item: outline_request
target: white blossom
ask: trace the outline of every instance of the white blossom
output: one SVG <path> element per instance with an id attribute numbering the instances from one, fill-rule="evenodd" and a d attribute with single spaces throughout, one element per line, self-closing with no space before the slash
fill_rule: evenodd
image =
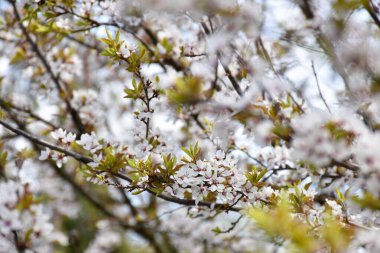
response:
<path id="1" fill-rule="evenodd" d="M 84 134 L 82 135 L 80 140 L 76 142 L 80 145 L 84 147 L 83 148 L 91 152 L 92 153 L 94 153 L 99 150 L 103 148 L 102 147 L 99 143 L 96 135 L 93 131 L 91 134 L 92 135 L 86 134 Z"/>

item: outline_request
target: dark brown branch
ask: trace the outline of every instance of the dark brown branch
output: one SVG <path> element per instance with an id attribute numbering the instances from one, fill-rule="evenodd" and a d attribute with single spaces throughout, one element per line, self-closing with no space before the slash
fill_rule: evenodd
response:
<path id="1" fill-rule="evenodd" d="M 59 93 L 64 94 L 63 89 L 59 80 L 58 76 L 55 75 L 51 67 L 42 53 L 39 47 L 35 41 L 33 40 L 23 24 L 22 21 L 21 17 L 17 9 L 16 2 L 17 1 L 12 0 L 8 0 L 11 4 L 13 8 L 14 13 L 19 26 L 22 32 L 31 46 L 33 50 L 42 63 L 48 73 L 55 84 L 57 89 L 58 89 Z M 79 133 L 85 133 L 86 131 L 84 126 L 82 123 L 78 113 L 71 105 L 70 102 L 66 96 L 64 99 L 63 99 L 68 110 L 72 118 L 74 123 L 78 129 Z"/>
<path id="2" fill-rule="evenodd" d="M 47 142 L 41 140 L 22 130 L 16 128 L 7 123 L 0 119 L 0 124 L 13 132 L 22 136 L 30 140 L 34 143 L 38 144 L 63 153 L 81 162 L 86 164 L 94 161 L 91 158 L 81 155 L 75 152 L 70 151 Z M 147 192 L 154 195 L 159 198 L 167 201 L 179 204 L 190 206 L 196 206 L 195 200 L 191 200 L 181 199 L 174 197 L 169 196 L 162 194 L 158 194 L 158 195 L 154 192 L 148 189 L 143 189 Z M 197 206 L 205 206 L 211 208 L 213 205 L 217 209 L 224 210 L 239 211 L 242 209 L 234 207 L 230 208 L 229 204 L 216 204 L 200 201 Z M 131 178 L 126 175 L 119 173 L 114 173 L 115 176 L 129 182 L 133 182 Z"/>
<path id="3" fill-rule="evenodd" d="M 38 115 L 32 112 L 30 109 L 24 108 L 19 107 L 13 104 L 12 103 L 1 98 L 0 99 L 0 106 L 4 108 L 5 110 L 7 107 L 11 107 L 12 109 L 26 113 L 32 118 L 45 124 L 49 126 L 54 129 L 57 129 L 58 127 L 52 123 L 44 119 Z"/>
<path id="4" fill-rule="evenodd" d="M 350 170 L 356 172 L 360 170 L 360 167 L 357 165 L 350 163 L 346 161 L 334 161 L 336 160 L 332 161 L 332 165 L 340 166 Z"/>
<path id="5" fill-rule="evenodd" d="M 55 172 L 72 187 L 76 191 L 82 196 L 96 208 L 105 215 L 113 219 L 117 220 L 122 227 L 126 229 L 131 229 L 148 241 L 157 253 L 164 253 L 156 239 L 151 229 L 144 224 L 138 223 L 135 225 L 130 225 L 120 218 L 115 215 L 110 211 L 101 203 L 92 196 L 87 192 L 72 179 L 70 175 L 63 170 L 57 167 L 57 166 L 52 160 L 49 163 Z M 34 139 L 31 139 L 32 136 L 24 130 L 19 129 L 19 134 L 30 140 L 37 150 L 41 151 Z M 135 217 L 137 217 L 137 211 L 133 208 L 131 210 Z M 65 152 L 67 155 L 71 155 L 71 152 L 66 150 Z M 12 131 L 18 129 L 15 129 L 7 128 Z M 19 125 L 20 129 L 24 126 Z M 57 146 L 56 148 L 53 144 L 55 150 L 57 150 Z M 174 249 L 170 252 L 176 252 Z M 126 195 L 125 196 L 127 200 L 129 200 Z M 82 160 L 86 160 L 83 157 Z M 129 205 L 133 207 L 131 203 Z"/>
<path id="6" fill-rule="evenodd" d="M 187 206 L 196 206 L 195 200 L 180 199 L 180 198 L 168 196 L 163 194 L 158 194 L 158 195 L 152 191 L 148 189 L 145 190 L 151 194 L 155 195 L 159 198 L 170 202 Z M 214 206 L 216 209 L 225 210 L 227 209 L 233 211 L 238 212 L 242 209 L 234 207 L 230 209 L 227 207 L 230 205 L 224 204 L 215 204 Z M 131 183 L 133 181 L 129 177 L 125 175 L 120 173 L 116 173 L 115 175 L 120 178 L 125 180 Z M 201 201 L 198 204 L 198 206 L 203 206 L 211 208 L 211 206 L 214 204 L 210 203 Z"/>
<path id="7" fill-rule="evenodd" d="M 44 141 L 20 129 L 14 127 L 2 120 L 0 120 L 0 124 L 11 131 L 32 141 L 32 142 L 42 146 L 47 147 L 53 150 L 58 151 L 76 159 L 77 160 L 86 164 L 93 161 L 91 158 L 83 156 L 79 154 L 52 144 Z"/>
<path id="8" fill-rule="evenodd" d="M 376 25 L 380 28 L 380 20 L 375 11 L 374 8 L 373 4 L 371 0 L 362 0 L 363 4 L 364 7 L 371 17 Z"/>
<path id="9" fill-rule="evenodd" d="M 221 64 L 227 76 L 227 77 L 231 83 L 233 87 L 238 94 L 240 96 L 244 95 L 236 79 L 232 74 L 228 66 L 221 61 L 220 62 Z M 220 56 L 220 53 L 217 54 Z"/>
<path id="10" fill-rule="evenodd" d="M 186 57 L 192 58 L 206 56 L 208 55 L 205 53 L 196 54 L 190 53 L 184 53 L 183 56 Z"/>
<path id="11" fill-rule="evenodd" d="M 105 215 L 118 221 L 120 225 L 125 228 L 129 228 L 134 229 L 135 227 L 126 223 L 126 222 L 118 217 L 110 211 L 104 207 L 104 205 L 96 200 L 95 198 L 88 193 L 80 186 L 76 183 L 68 173 L 61 169 L 51 160 L 49 163 L 54 171 L 76 191 L 95 207 Z M 58 151 L 62 149 L 53 145 L 39 140 L 21 128 L 26 128 L 16 121 L 20 129 L 15 128 L 4 122 L 4 121 L 0 120 L 0 124 L 13 132 L 22 136 L 29 140 L 34 146 L 36 150 L 41 151 L 41 148 L 38 147 L 38 145 L 49 147 L 49 146 L 53 149 Z M 71 156 L 74 155 L 79 159 L 79 155 L 74 153 L 70 151 L 65 150 L 64 154 L 65 153 Z"/>
<path id="12" fill-rule="evenodd" d="M 119 191 L 123 198 L 124 202 L 130 209 L 133 216 L 136 217 L 138 216 L 138 212 L 135 206 L 133 206 L 131 201 L 122 187 L 116 187 Z M 112 179 L 115 183 L 117 185 L 121 185 L 119 181 L 115 176 L 111 174 Z"/>

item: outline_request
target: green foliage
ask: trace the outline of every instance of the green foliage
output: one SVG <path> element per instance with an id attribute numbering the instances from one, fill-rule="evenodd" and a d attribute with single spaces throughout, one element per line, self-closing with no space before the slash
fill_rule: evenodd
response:
<path id="1" fill-rule="evenodd" d="M 202 87 L 203 87 L 201 78 L 195 77 L 182 77 L 184 78 L 179 78 L 175 81 L 174 86 L 173 88 L 168 91 L 167 95 L 170 102 L 178 104 L 194 104 L 202 100 Z"/>
<path id="2" fill-rule="evenodd" d="M 253 166 L 255 165 L 250 165 L 249 167 L 249 171 L 246 172 L 245 175 L 247 179 L 251 184 L 255 186 L 260 187 L 265 185 L 265 183 L 261 182 L 260 181 L 268 171 L 267 169 L 263 169 Z"/>
<path id="3" fill-rule="evenodd" d="M 325 127 L 330 133 L 333 139 L 337 141 L 342 140 L 346 141 L 348 143 L 352 143 L 356 137 L 355 134 L 342 128 L 338 122 L 330 121 L 325 126 Z"/>
<path id="4" fill-rule="evenodd" d="M 272 132 L 282 140 L 290 141 L 291 139 L 292 133 L 292 129 L 290 127 L 282 125 L 283 124 L 275 124 L 275 126 L 273 128 Z"/>
<path id="5" fill-rule="evenodd" d="M 161 40 L 160 43 L 165 49 L 166 51 L 166 53 L 171 53 L 173 49 L 174 45 L 166 38 L 165 38 Z"/>
<path id="6" fill-rule="evenodd" d="M 10 62 L 10 64 L 16 64 L 21 62 L 25 60 L 26 54 L 26 52 L 24 48 L 20 47 L 21 48 L 18 48 L 16 52 L 13 56 Z"/>
<path id="7" fill-rule="evenodd" d="M 7 114 L 8 115 L 6 111 L 4 111 L 1 107 L 0 110 L 0 119 L 4 119 L 7 118 Z M 0 81 L 1 83 L 1 79 Z"/>
<path id="8" fill-rule="evenodd" d="M 352 228 L 348 228 L 328 212 L 325 213 L 323 223 L 324 221 L 324 226 L 313 226 L 309 223 L 304 222 L 295 215 L 298 212 L 292 206 L 291 202 L 294 202 L 294 198 L 300 193 L 294 194 L 290 201 L 284 197 L 281 200 L 278 206 L 268 211 L 257 208 L 253 208 L 249 209 L 248 214 L 255 222 L 256 225 L 265 232 L 268 236 L 274 240 L 278 239 L 278 237 L 290 242 L 287 249 L 291 252 L 310 253 L 318 252 L 323 249 L 327 249 L 331 252 L 344 252 L 350 240 L 353 233 Z"/>
<path id="9" fill-rule="evenodd" d="M 347 227 L 331 215 L 326 215 L 324 221 L 324 225 L 321 227 L 319 229 L 320 234 L 323 239 L 324 243 L 330 250 L 330 252 L 345 252 L 346 249 L 354 233 L 353 228 Z"/>
<path id="10" fill-rule="evenodd" d="M 115 35 L 115 38 L 112 38 L 112 37 L 107 29 L 105 29 L 107 36 L 107 38 L 100 38 L 99 40 L 107 45 L 109 47 L 104 48 L 100 55 L 109 57 L 113 59 L 114 60 L 120 60 L 124 57 L 123 56 L 120 52 L 120 50 L 124 43 L 124 41 L 120 41 L 120 30 L 117 31 Z"/>
<path id="11" fill-rule="evenodd" d="M 164 162 L 164 166 L 167 172 L 172 175 L 177 171 L 179 170 L 182 165 L 178 164 L 177 165 L 177 160 L 176 156 L 172 156 L 171 154 L 166 155 L 162 154 L 162 157 Z"/>
<path id="12" fill-rule="evenodd" d="M 297 220 L 292 218 L 291 213 L 291 208 L 288 201 L 283 200 L 280 205 L 273 210 L 267 212 L 261 209 L 250 209 L 248 215 L 254 219 L 256 225 L 267 233 L 267 235 L 274 239 L 279 236 L 291 242 L 291 248 L 296 252 L 301 252 L 306 253 L 310 252 L 315 252 L 318 247 L 318 243 L 312 239 L 312 235 L 309 231 L 309 226 Z"/>
<path id="13" fill-rule="evenodd" d="M 126 159 L 124 155 L 122 154 L 116 154 L 108 153 L 104 158 L 102 163 L 97 167 L 98 170 L 103 171 L 114 173 L 116 173 L 118 172 L 125 167 L 126 163 Z"/>
<path id="14" fill-rule="evenodd" d="M 123 97 L 126 98 L 130 98 L 134 100 L 136 100 L 143 97 L 143 83 L 141 82 L 137 83 L 136 79 L 134 79 L 133 78 L 132 83 L 133 88 L 131 89 L 128 88 L 124 89 L 124 93 L 127 94 Z"/>
<path id="15" fill-rule="evenodd" d="M 0 150 L 0 176 L 3 176 L 5 172 L 5 169 L 7 162 L 8 153 L 5 151 Z M 0 143 L 0 146 L 2 146 L 2 143 Z"/>
<path id="16" fill-rule="evenodd" d="M 186 163 L 190 163 L 191 162 L 196 163 L 196 161 L 200 159 L 200 151 L 198 145 L 198 141 L 194 146 L 190 145 L 189 148 L 187 148 L 181 147 L 182 151 L 186 153 L 191 159 L 192 160 L 187 160 L 189 159 L 185 157 L 181 159 L 182 161 Z"/>
<path id="17" fill-rule="evenodd" d="M 365 192 L 362 197 L 354 197 L 353 200 L 356 204 L 357 203 L 360 207 L 369 209 L 375 211 L 380 211 L 380 200 L 372 194 L 369 192 Z"/>
<path id="18" fill-rule="evenodd" d="M 294 189 L 294 193 L 289 193 L 289 202 L 292 206 L 293 210 L 297 211 L 295 212 L 303 213 L 305 209 L 305 205 L 306 206 L 312 207 L 313 203 L 313 198 L 305 194 L 306 193 L 302 190 L 301 189 L 300 182 L 298 181 L 288 187 L 290 188 L 288 189 Z M 308 190 L 312 183 L 313 182 L 311 182 L 304 185 L 303 189 L 306 191 Z"/>

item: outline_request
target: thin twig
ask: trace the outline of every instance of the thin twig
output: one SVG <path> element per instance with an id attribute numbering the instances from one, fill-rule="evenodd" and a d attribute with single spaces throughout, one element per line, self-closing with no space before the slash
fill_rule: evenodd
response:
<path id="1" fill-rule="evenodd" d="M 9 101 L 3 100 L 1 97 L 0 99 L 0 106 L 4 108 L 5 110 L 7 107 L 11 107 L 12 109 L 26 113 L 32 118 L 41 122 L 49 126 L 54 129 L 57 129 L 58 127 L 52 123 L 47 120 L 44 119 L 38 115 L 34 113 L 29 109 L 25 108 L 22 108 L 13 104 Z"/>
<path id="2" fill-rule="evenodd" d="M 234 76 L 233 76 L 231 71 L 227 65 L 221 60 L 222 56 L 222 52 L 220 50 L 216 50 L 218 51 L 216 52 L 218 60 L 221 64 L 227 77 L 231 83 L 234 89 L 238 94 L 241 97 L 243 95 L 243 91 L 242 91 L 238 82 Z M 206 35 L 211 35 L 212 33 L 204 21 L 201 22 L 202 28 L 203 28 Z M 211 20 L 209 19 L 210 24 L 211 24 Z"/>
<path id="3" fill-rule="evenodd" d="M 17 9 L 16 1 L 12 0 L 8 0 L 11 4 L 13 8 L 14 13 L 19 26 L 22 32 L 31 46 L 33 50 L 42 63 L 48 73 L 55 84 L 59 92 L 60 93 L 64 94 L 59 78 L 53 71 L 47 60 L 42 53 L 42 52 L 36 42 L 32 38 L 23 24 L 22 19 Z M 67 108 L 72 118 L 74 123 L 79 131 L 79 133 L 85 133 L 86 131 L 84 126 L 77 111 L 71 106 L 70 102 L 67 97 L 64 97 L 64 101 Z"/>
<path id="4" fill-rule="evenodd" d="M 317 74 L 315 68 L 314 63 L 315 62 L 311 61 L 311 65 L 313 72 L 316 82 L 318 89 L 319 94 L 328 111 L 330 112 L 330 115 L 332 113 L 322 93 L 319 82 Z"/>
<path id="5" fill-rule="evenodd" d="M 151 222 L 157 220 L 166 215 L 171 214 L 181 209 L 186 208 L 188 207 L 185 206 L 180 206 L 178 207 L 168 211 L 166 211 L 160 214 L 149 220 L 149 222 Z"/>
<path id="6" fill-rule="evenodd" d="M 228 233 L 232 231 L 244 216 L 242 215 L 240 215 L 238 219 L 235 221 L 231 223 L 231 227 L 230 227 L 227 229 L 220 232 L 221 233 Z"/>

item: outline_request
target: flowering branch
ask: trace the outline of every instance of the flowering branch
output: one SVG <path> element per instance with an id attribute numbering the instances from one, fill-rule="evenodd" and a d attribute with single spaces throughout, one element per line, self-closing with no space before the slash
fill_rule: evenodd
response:
<path id="1" fill-rule="evenodd" d="M 33 40 L 28 32 L 22 22 L 21 17 L 17 9 L 16 2 L 15 0 L 8 0 L 11 4 L 13 8 L 14 13 L 20 28 L 22 32 L 31 46 L 33 50 L 36 54 L 51 77 L 57 88 L 60 94 L 65 94 L 60 82 L 59 77 L 54 74 L 53 70 L 47 60 L 42 53 L 38 45 Z M 86 131 L 77 111 L 72 107 L 70 102 L 67 96 L 63 95 L 64 97 L 63 99 L 76 127 L 77 127 L 80 133 L 85 133 Z"/>
<path id="2" fill-rule="evenodd" d="M 87 164 L 95 161 L 90 158 L 52 144 L 41 140 L 38 138 L 24 131 L 11 126 L 11 125 L 0 119 L 0 124 L 11 131 L 28 139 L 37 144 L 65 154 L 81 162 Z M 171 197 L 163 194 L 157 194 L 151 190 L 147 189 L 143 189 L 151 194 L 156 196 L 159 198 L 170 202 L 188 206 L 197 206 L 196 200 L 192 200 L 180 199 L 175 197 Z M 216 204 L 200 201 L 198 204 L 200 206 L 205 206 L 210 208 L 214 207 L 215 209 L 236 211 L 237 212 L 241 210 L 240 208 L 232 207 L 226 204 Z M 123 174 L 119 173 L 114 173 L 114 176 L 118 177 L 131 183 L 133 180 L 127 176 Z"/>

